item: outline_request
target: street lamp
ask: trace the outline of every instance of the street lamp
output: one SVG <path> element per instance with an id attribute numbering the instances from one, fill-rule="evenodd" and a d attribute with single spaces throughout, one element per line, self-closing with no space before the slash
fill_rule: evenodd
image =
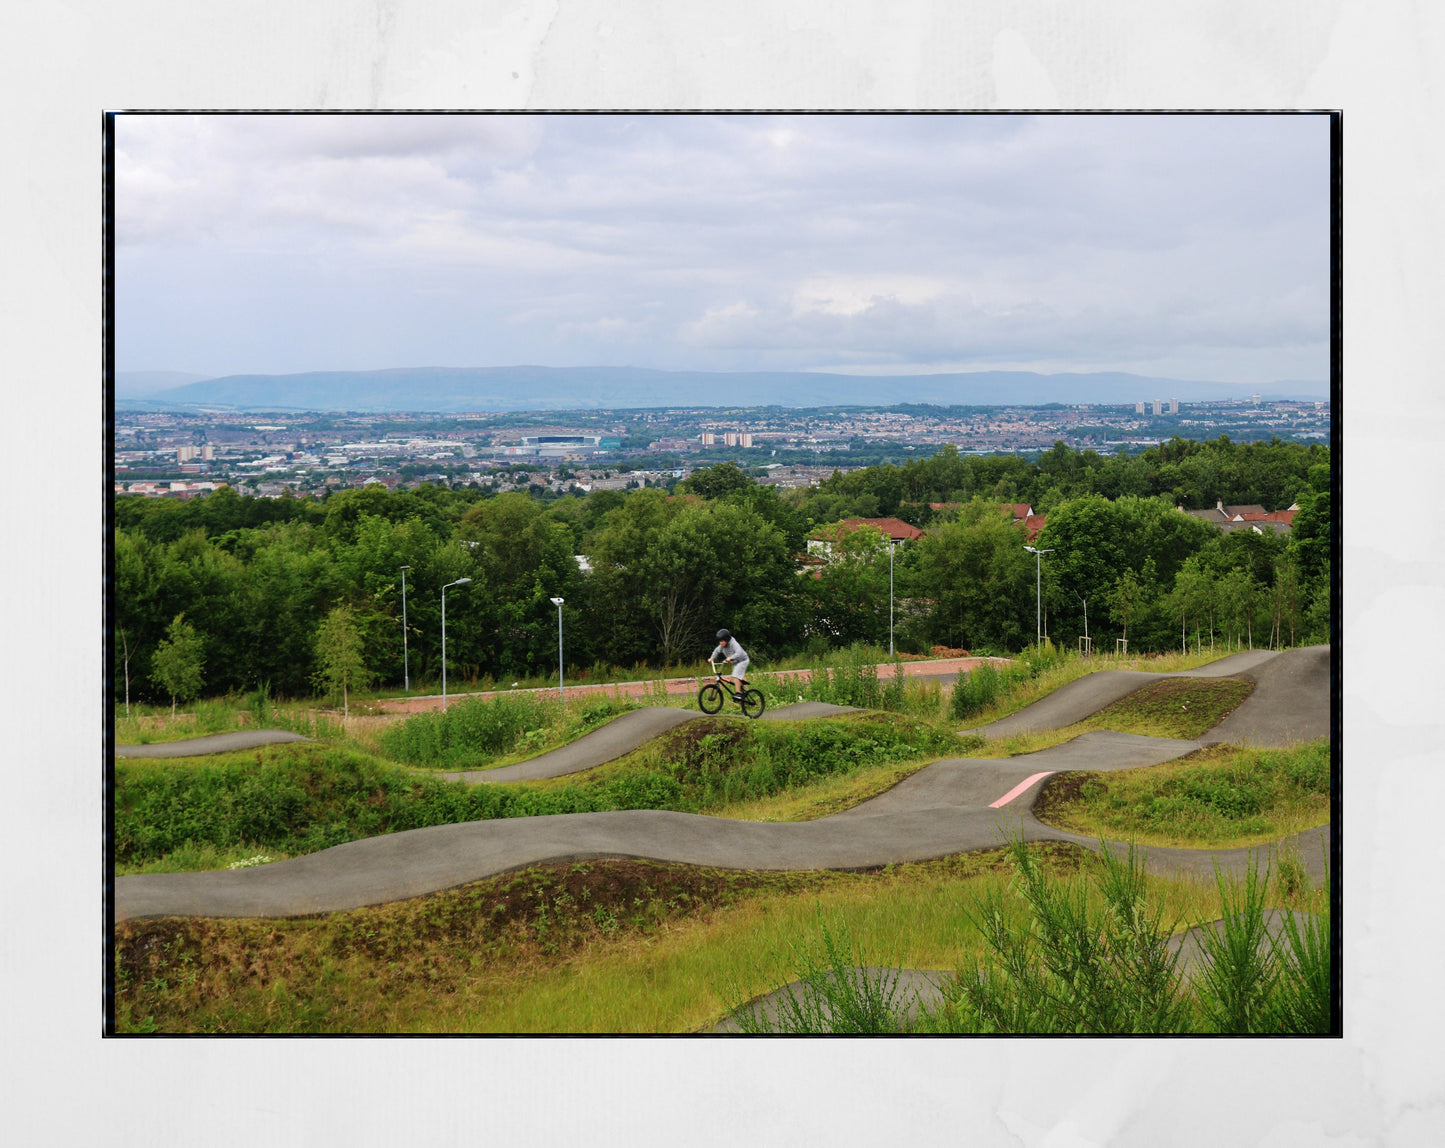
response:
<path id="1" fill-rule="evenodd" d="M 406 580 L 405 575 L 410 566 L 401 566 L 402 578 L 403 620 L 404 666 L 404 690 L 409 694 L 409 668 L 407 638 Z"/>
<path id="2" fill-rule="evenodd" d="M 558 615 L 558 640 L 559 662 L 559 701 L 563 700 L 563 657 L 562 606 L 565 600 L 561 597 L 551 597 L 550 601 L 557 607 Z"/>
<path id="3" fill-rule="evenodd" d="M 442 691 L 443 709 L 445 712 L 447 703 L 446 654 L 446 590 L 452 586 L 468 583 L 472 580 L 468 577 L 462 577 L 453 582 L 443 585 L 441 593 L 441 625 L 442 647 Z"/>
<path id="4" fill-rule="evenodd" d="M 1036 555 L 1036 646 L 1042 646 L 1041 595 L 1041 559 L 1043 554 L 1054 552 L 1053 549 L 1039 549 L 1025 544 L 1024 549 Z"/>
<path id="5" fill-rule="evenodd" d="M 1088 633 L 1087 616 L 1087 599 L 1076 591 L 1073 591 L 1083 605 L 1084 619 L 1084 628 L 1083 643 L 1085 653 L 1091 654 L 1091 644 Z"/>

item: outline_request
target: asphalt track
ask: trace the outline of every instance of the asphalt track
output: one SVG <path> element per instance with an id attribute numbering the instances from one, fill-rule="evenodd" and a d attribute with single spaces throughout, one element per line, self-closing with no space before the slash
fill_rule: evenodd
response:
<path id="1" fill-rule="evenodd" d="M 1258 746 L 1287 745 L 1329 736 L 1329 646 L 1307 646 L 1279 653 L 1260 648 L 1233 654 L 1197 669 L 1183 669 L 1172 674 L 1153 674 L 1135 669 L 1103 669 L 1071 682 L 1015 714 L 967 731 L 991 738 L 1061 729 L 1084 719 L 1151 683 L 1169 678 L 1243 678 L 1254 683 L 1254 691 L 1235 712 L 1204 736 L 1206 741 Z"/>
<path id="2" fill-rule="evenodd" d="M 281 730 L 258 729 L 232 732 L 166 743 L 123 745 L 115 745 L 115 756 L 122 758 L 163 758 L 205 755 L 246 749 L 279 743 L 310 740 L 301 735 Z"/>
<path id="3" fill-rule="evenodd" d="M 659 706 L 654 706 L 628 712 L 571 743 L 513 766 L 438 774 L 443 778 L 475 784 L 488 784 L 552 778 L 586 770 L 616 759 L 671 729 L 706 716 L 699 712 Z M 854 708 L 815 702 L 803 702 L 766 713 L 756 720 L 796 720 L 858 711 Z"/>
<path id="4" fill-rule="evenodd" d="M 291 860 L 241 870 L 128 876 L 115 880 L 115 919 L 164 916 L 287 917 L 345 910 L 419 896 L 535 864 L 615 857 L 758 870 L 865 869 L 996 847 L 1008 836 L 1072 842 L 1097 851 L 1099 842 L 1041 824 L 1029 810 L 1045 778 L 1059 770 L 1124 768 L 1172 759 L 1210 741 L 1228 740 L 1245 744 L 1276 745 L 1328 734 L 1328 648 L 1318 648 L 1236 655 L 1199 670 L 1175 675 L 1098 673 L 1105 681 L 1089 688 L 1087 677 L 980 733 L 1023 718 L 1022 728 L 1049 729 L 1080 719 L 1060 717 L 1084 708 L 1083 717 L 1159 677 L 1249 675 L 1257 684 L 1250 700 L 1199 742 L 1144 738 L 1100 731 L 1034 754 L 998 759 L 948 759 L 931 764 L 888 792 L 835 816 L 802 823 L 758 823 L 658 810 L 635 810 L 482 821 L 424 828 L 360 840 Z M 1147 851 L 1146 868 L 1153 873 L 1210 876 L 1216 866 L 1240 874 L 1251 854 L 1266 855 L 1270 849 L 1196 850 L 1155 847 Z M 1328 826 L 1288 839 L 1315 880 L 1323 879 L 1327 866 Z M 609 747 L 604 737 L 621 719 L 587 737 L 597 740 L 579 753 L 612 753 L 625 739 L 616 731 Z M 809 715 L 806 709 L 783 707 L 772 718 Z M 555 757 L 546 777 L 571 772 Z M 638 718 L 629 736 L 640 734 L 654 718 Z M 672 726 L 697 715 L 678 710 Z"/>

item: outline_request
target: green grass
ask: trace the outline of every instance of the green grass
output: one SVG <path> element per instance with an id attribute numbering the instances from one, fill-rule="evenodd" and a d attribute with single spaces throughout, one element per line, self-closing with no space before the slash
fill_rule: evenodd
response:
<path id="1" fill-rule="evenodd" d="M 713 1024 L 725 1014 L 729 987 L 761 992 L 790 959 L 789 941 L 815 921 L 819 906 L 839 915 L 869 944 L 904 936 L 898 957 L 928 967 L 950 967 L 966 934 L 965 890 L 971 881 L 1005 881 L 1001 850 L 869 873 L 759 873 L 619 860 L 533 867 L 423 898 L 311 919 L 163 919 L 120 922 L 116 931 L 117 1028 L 124 1032 L 687 1032 Z M 1061 845 L 1053 862 L 1067 869 L 1077 865 L 1082 851 Z"/>
<path id="2" fill-rule="evenodd" d="M 1181 678 L 1152 682 L 1079 723 L 1079 727 L 1186 740 L 1197 739 L 1224 719 L 1249 697 L 1255 688 L 1252 682 L 1237 678 Z"/>
<path id="3" fill-rule="evenodd" d="M 1143 768 L 1095 773 L 1065 772 L 1048 780 L 1034 807 L 1034 815 L 1049 825 L 1090 836 L 1132 840 L 1145 844 L 1193 847 L 1261 844 L 1328 822 L 1330 815 L 1330 755 L 1327 741 L 1286 749 L 1249 749 L 1214 745 L 1177 760 Z"/>
<path id="4" fill-rule="evenodd" d="M 188 872 L 248 867 L 248 862 L 268 863 L 290 859 L 290 855 L 279 849 L 247 842 L 218 846 L 209 842 L 186 841 L 167 852 L 145 861 L 118 862 L 115 867 L 116 875 Z"/>
<path id="5" fill-rule="evenodd" d="M 876 793 L 894 782 L 881 779 L 904 776 L 931 761 L 956 752 L 960 740 L 945 726 L 895 714 L 864 713 L 791 722 L 755 723 L 742 718 L 705 717 L 676 728 L 618 760 L 599 767 L 580 780 L 577 775 L 532 784 L 541 790 L 575 787 L 585 791 L 648 784 L 657 790 L 677 793 L 671 808 L 725 816 L 749 816 L 761 803 L 776 799 L 798 806 L 791 820 L 820 815 L 808 809 L 822 787 L 831 786 L 846 778 Z"/>
<path id="6" fill-rule="evenodd" d="M 987 949 L 976 920 L 978 904 L 1000 897 L 1006 924 L 1027 934 L 1028 906 L 1008 894 L 1013 885 L 1005 849 L 920 864 L 894 866 L 871 873 L 755 873 L 619 860 L 539 866 L 419 899 L 316 918 L 268 920 L 171 918 L 118 923 L 114 950 L 120 1032 L 512 1032 L 517 1033 L 692 1032 L 717 1023 L 737 1004 L 796 977 L 798 956 L 825 921 L 862 954 L 886 954 L 902 968 L 977 969 Z M 1219 891 L 1208 884 L 1145 878 L 1142 892 L 1179 928 L 1220 917 L 1224 906 Z M 1096 869 L 1092 856 L 1074 846 L 1045 844 L 1029 850 L 1055 880 Z M 1276 882 L 1269 902 L 1318 909 L 1320 895 L 1297 891 L 1291 901 Z M 1095 915 L 1107 904 L 1099 889 L 1085 889 L 1085 906 Z"/>
<path id="7" fill-rule="evenodd" d="M 161 744 L 210 735 L 262 728 L 286 730 L 317 739 L 336 741 L 343 738 L 343 727 L 340 715 L 331 716 L 320 712 L 312 703 L 280 702 L 258 692 L 242 697 L 236 695 L 202 700 L 178 708 L 173 716 L 169 706 L 132 705 L 128 715 L 122 706 L 114 707 L 114 740 L 117 745 Z M 353 709 L 364 708 L 353 702 Z"/>
<path id="8" fill-rule="evenodd" d="M 1288 913 L 1271 934 L 1265 912 L 1281 899 L 1257 858 L 1239 880 L 1215 874 L 1220 927 L 1202 930 L 1200 959 L 1186 967 L 1168 941 L 1191 917 L 1166 901 L 1157 883 L 1145 875 L 1143 853 L 1103 851 L 1076 876 L 1063 876 L 1042 862 L 1036 850 L 1015 839 L 1008 849 L 1014 877 L 1007 888 L 994 881 L 975 888 L 969 922 L 986 949 L 981 960 L 970 954 L 942 984 L 942 1001 L 924 1004 L 912 1021 L 906 1016 L 890 957 L 854 935 L 846 919 L 820 920 L 794 947 L 792 968 L 772 982 L 780 1007 L 772 1019 L 748 1006 L 746 993 L 731 993 L 731 1010 L 746 1031 L 806 1034 L 835 1032 L 1002 1034 L 1326 1033 L 1332 1027 L 1328 891 L 1302 890 L 1279 907 L 1303 909 L 1303 925 Z"/>
<path id="9" fill-rule="evenodd" d="M 420 769 L 463 771 L 488 767 L 529 758 L 572 741 L 637 706 L 635 701 L 591 694 L 566 703 L 532 694 L 503 694 L 490 699 L 467 699 L 441 711 L 421 713 L 387 725 L 379 734 L 378 749 L 389 758 Z"/>

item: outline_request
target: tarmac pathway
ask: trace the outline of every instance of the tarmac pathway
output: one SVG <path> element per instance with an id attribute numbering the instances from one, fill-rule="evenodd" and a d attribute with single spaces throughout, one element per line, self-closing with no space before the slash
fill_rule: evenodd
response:
<path id="1" fill-rule="evenodd" d="M 287 731 L 267 729 L 257 729 L 232 732 L 166 743 L 119 745 L 114 746 L 116 756 L 122 758 L 160 758 L 198 756 L 246 749 L 279 743 L 310 740 L 303 736 Z"/>
<path id="2" fill-rule="evenodd" d="M 1203 744 L 1098 731 L 1037 753 L 996 760 L 952 759 L 935 762 L 884 794 L 838 815 L 802 823 L 758 823 L 658 810 L 635 810 L 480 821 L 418 829 L 356 841 L 295 859 L 236 871 L 125 876 L 115 879 L 116 919 L 162 916 L 283 917 L 344 910 L 422 895 L 535 864 L 612 857 L 635 858 L 737 869 L 865 869 L 995 847 L 1010 833 L 1028 840 L 1062 840 L 1096 850 L 1100 843 L 1038 823 L 1029 810 L 1045 778 L 1059 770 L 1123 768 L 1172 759 Z M 1328 650 L 1300 650 L 1235 656 L 1185 675 L 1131 675 L 1137 687 L 1163 676 L 1217 676 L 1245 671 L 1256 679 L 1254 717 L 1237 723 L 1231 738 L 1270 745 L 1294 731 L 1314 729 L 1316 710 L 1328 717 Z M 1265 851 L 1150 848 L 1145 866 L 1152 872 L 1210 875 L 1216 862 L 1227 871 L 1242 872 L 1248 855 Z M 1048 707 L 1045 721 L 1088 704 L 1095 711 L 1116 698 L 1117 678 L 1094 689 L 1073 689 L 1088 678 L 1057 691 L 1076 694 L 1065 708 L 1045 699 L 1012 718 Z M 1315 880 L 1324 878 L 1328 826 L 1289 839 Z M 630 730 L 617 733 L 618 744 L 665 717 L 643 709 Z M 697 715 L 658 707 L 672 726 Z M 773 715 L 775 720 L 810 713 L 786 706 Z M 1281 719 L 1274 710 L 1282 703 L 1298 707 L 1295 715 Z M 588 753 L 611 752 L 601 738 Z M 588 737 L 607 733 L 622 718 Z"/>
<path id="3" fill-rule="evenodd" d="M 442 778 L 476 784 L 488 784 L 552 778 L 590 769 L 623 756 L 670 729 L 707 716 L 699 712 L 655 705 L 628 712 L 571 743 L 518 764 L 503 767 L 438 774 Z M 855 708 L 815 702 L 803 702 L 766 712 L 758 720 L 797 720 L 859 711 Z"/>
<path id="4" fill-rule="evenodd" d="M 1279 652 L 1263 650 L 1240 652 L 1193 670 L 1164 673 L 1118 670 L 1100 670 L 1069 683 L 1022 710 L 997 721 L 965 731 L 993 739 L 1021 733 L 1055 730 L 1082 720 L 1155 681 L 1176 678 L 1214 678 L 1235 676 L 1256 682 L 1256 691 L 1235 713 L 1239 721 L 1222 723 L 1218 730 L 1231 726 L 1229 735 L 1213 738 L 1237 743 L 1280 744 L 1329 736 L 1329 647 L 1321 646 Z"/>

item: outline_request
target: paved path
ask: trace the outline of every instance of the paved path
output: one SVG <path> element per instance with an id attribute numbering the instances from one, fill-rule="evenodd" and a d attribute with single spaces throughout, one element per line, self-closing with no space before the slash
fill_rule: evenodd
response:
<path id="1" fill-rule="evenodd" d="M 616 759 L 634 750 L 668 730 L 707 716 L 698 711 L 656 706 L 627 712 L 605 725 L 564 746 L 512 766 L 438 774 L 442 778 L 476 784 L 488 784 L 552 778 L 586 770 Z M 804 702 L 767 712 L 759 720 L 795 720 L 857 712 L 856 708 L 813 702 Z"/>
<path id="2" fill-rule="evenodd" d="M 252 748 L 279 743 L 310 740 L 300 735 L 284 730 L 258 729 L 226 733 L 172 742 L 137 745 L 118 745 L 114 747 L 116 758 L 161 758 L 206 755 Z"/>
<path id="3" fill-rule="evenodd" d="M 895 788 L 841 814 L 803 823 L 758 823 L 658 810 L 635 810 L 481 821 L 433 827 L 367 838 L 288 861 L 235 871 L 127 876 L 115 880 L 116 919 L 165 915 L 250 917 L 291 916 L 343 910 L 423 895 L 535 864 L 610 857 L 638 858 L 737 869 L 865 869 L 995 847 L 1010 833 L 1028 840 L 1062 840 L 1097 850 L 1097 841 L 1042 825 L 1028 812 L 1041 784 L 1054 771 L 1076 768 L 1119 768 L 1171 759 L 1201 745 L 1098 731 L 1038 753 L 997 760 L 949 759 L 931 764 Z M 1278 660 L 1273 672 L 1257 674 L 1255 723 L 1239 723 L 1242 737 L 1282 737 L 1268 705 L 1271 692 L 1301 702 L 1322 691 L 1328 709 L 1327 660 L 1304 650 L 1252 659 L 1251 672 Z M 1153 872 L 1210 876 L 1216 862 L 1227 871 L 1241 872 L 1252 850 L 1167 849 L 1149 848 L 1146 866 Z M 1290 839 L 1316 881 L 1325 875 L 1328 826 Z"/>
<path id="4" fill-rule="evenodd" d="M 1282 652 L 1262 650 L 1236 653 L 1197 669 L 1167 673 L 1115 670 L 1097 671 L 1069 683 L 1022 710 L 991 723 L 967 731 L 992 739 L 1023 733 L 1055 730 L 1085 719 L 1152 682 L 1173 678 L 1216 678 L 1234 675 L 1257 683 L 1255 693 L 1228 719 L 1212 732 L 1227 731 L 1211 739 L 1241 744 L 1277 745 L 1329 736 L 1329 647 L 1308 647 Z"/>

